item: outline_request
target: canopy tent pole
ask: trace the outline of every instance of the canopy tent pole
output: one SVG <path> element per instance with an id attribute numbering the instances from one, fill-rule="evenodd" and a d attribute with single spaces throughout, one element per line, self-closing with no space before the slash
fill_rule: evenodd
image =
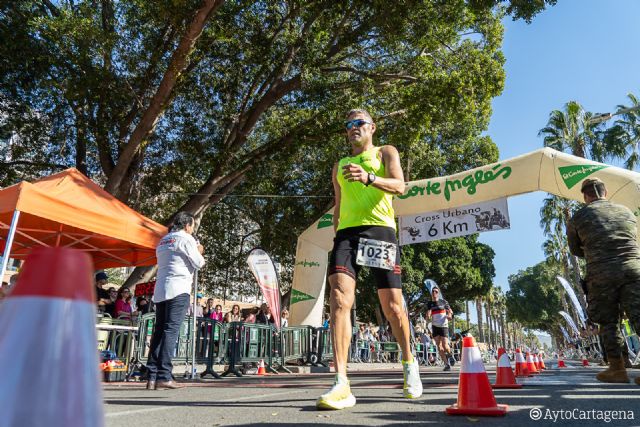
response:
<path id="1" fill-rule="evenodd" d="M 2 260 L 2 264 L 0 270 L 0 278 L 4 278 L 5 273 L 11 251 L 11 249 L 17 228 L 17 225 L 21 211 L 15 210 L 12 219 L 9 231 L 7 236 L 6 243 Z"/>
<path id="2" fill-rule="evenodd" d="M 191 373 L 189 377 L 192 380 L 196 379 L 195 354 L 196 352 L 196 344 L 197 334 L 196 327 L 197 321 L 196 316 L 198 285 L 198 270 L 195 270 L 194 275 L 194 281 L 193 285 L 194 289 L 193 294 L 192 319 L 192 331 L 191 354 Z"/>

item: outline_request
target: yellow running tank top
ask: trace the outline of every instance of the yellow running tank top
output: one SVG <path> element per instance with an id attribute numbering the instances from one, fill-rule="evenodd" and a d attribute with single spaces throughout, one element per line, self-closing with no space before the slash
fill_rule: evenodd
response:
<path id="1" fill-rule="evenodd" d="M 392 204 L 393 195 L 371 186 L 366 186 L 358 181 L 350 182 L 343 177 L 342 167 L 351 163 L 360 165 L 368 173 L 373 173 L 379 177 L 385 177 L 385 167 L 378 154 L 382 147 L 374 147 L 356 156 L 342 158 L 338 163 L 337 180 L 341 189 L 340 214 L 337 230 L 354 227 L 368 225 L 386 226 L 396 229 L 394 210 Z"/>

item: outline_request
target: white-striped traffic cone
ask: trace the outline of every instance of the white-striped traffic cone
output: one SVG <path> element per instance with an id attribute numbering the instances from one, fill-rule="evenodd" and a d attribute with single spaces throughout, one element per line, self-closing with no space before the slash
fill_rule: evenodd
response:
<path id="1" fill-rule="evenodd" d="M 0 324 L 3 328 L 0 338 L 0 366 L 6 367 L 0 390 L 0 401 L 3 406 L 0 425 L 15 426 L 104 426 L 102 394 L 95 327 L 95 287 L 92 280 L 93 266 L 90 256 L 82 252 L 65 248 L 38 248 L 28 256 L 15 289 L 0 307 Z"/>
<path id="2" fill-rule="evenodd" d="M 516 369 L 515 373 L 516 377 L 529 377 L 530 375 L 528 370 L 527 363 L 520 349 L 518 347 L 516 350 Z"/>
<path id="3" fill-rule="evenodd" d="M 504 351 L 499 358 L 496 370 L 496 383 L 491 387 L 495 389 L 498 388 L 522 388 L 522 385 L 517 383 L 515 377 L 513 370 L 512 370 L 508 356 Z"/>
<path id="4" fill-rule="evenodd" d="M 527 368 L 530 374 L 537 374 L 539 373 L 533 360 L 533 358 L 530 352 L 526 352 L 526 354 Z"/>
<path id="5" fill-rule="evenodd" d="M 446 408 L 446 413 L 450 415 L 471 415 L 494 416 L 502 416 L 506 414 L 507 409 L 507 405 L 498 405 L 496 401 L 490 385 L 488 376 L 485 370 L 480 352 L 473 337 L 463 337 L 463 343 L 462 364 L 459 377 L 458 396 L 457 403 L 451 406 Z"/>

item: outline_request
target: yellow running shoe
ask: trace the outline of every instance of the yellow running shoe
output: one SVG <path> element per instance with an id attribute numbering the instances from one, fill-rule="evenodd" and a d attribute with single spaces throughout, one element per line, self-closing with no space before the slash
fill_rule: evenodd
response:
<path id="1" fill-rule="evenodd" d="M 404 380 L 403 394 L 405 398 L 413 399 L 418 398 L 422 395 L 423 391 L 422 381 L 421 380 L 419 370 L 419 366 L 417 361 L 414 357 L 411 362 L 402 361 Z"/>
<path id="2" fill-rule="evenodd" d="M 316 407 L 320 409 L 339 410 L 352 407 L 356 404 L 356 399 L 350 391 L 350 385 L 349 381 L 336 375 L 334 386 L 326 393 L 320 396 L 316 403 Z"/>

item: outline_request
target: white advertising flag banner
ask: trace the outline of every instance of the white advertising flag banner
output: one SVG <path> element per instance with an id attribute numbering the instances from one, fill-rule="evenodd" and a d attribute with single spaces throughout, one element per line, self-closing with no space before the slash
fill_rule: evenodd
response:
<path id="1" fill-rule="evenodd" d="M 482 232 L 509 229 L 510 225 L 507 198 L 503 198 L 485 202 L 413 215 L 401 216 L 399 221 L 400 227 L 400 245 L 404 245 L 458 237 Z"/>

